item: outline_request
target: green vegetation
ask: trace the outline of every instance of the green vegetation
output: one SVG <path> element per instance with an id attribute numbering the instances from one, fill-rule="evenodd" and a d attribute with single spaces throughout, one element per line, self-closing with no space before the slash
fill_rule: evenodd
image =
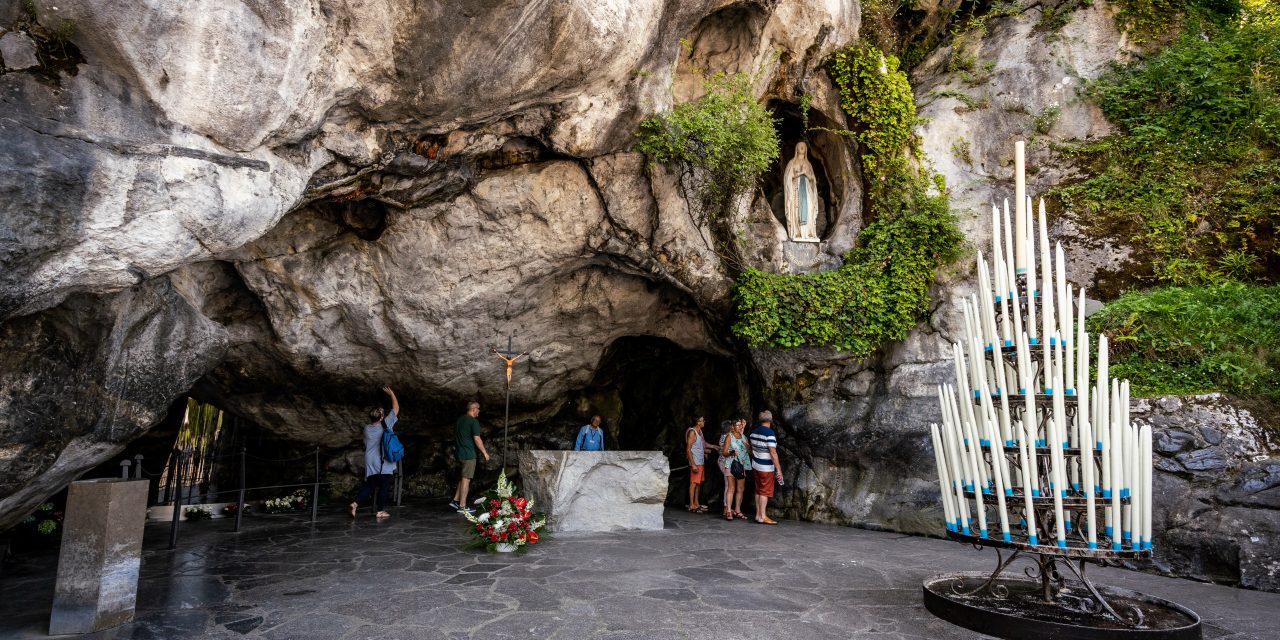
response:
<path id="1" fill-rule="evenodd" d="M 1116 18 L 1117 25 L 1141 45 L 1166 40 L 1178 33 L 1187 22 L 1207 21 L 1221 25 L 1233 21 L 1242 9 L 1241 0 L 1111 0 L 1117 9 Z"/>
<path id="2" fill-rule="evenodd" d="M 1046 107 L 1032 119 L 1032 126 L 1035 132 L 1041 135 L 1047 135 L 1057 123 L 1061 117 L 1062 111 L 1059 106 L 1055 105 Z"/>
<path id="3" fill-rule="evenodd" d="M 856 43 L 834 55 L 827 69 L 840 90 L 841 106 L 849 116 L 853 136 L 860 142 L 864 175 L 868 181 L 867 206 L 871 221 L 861 232 L 858 246 L 845 255 L 843 265 L 835 270 L 803 275 L 776 275 L 748 268 L 741 276 L 734 292 L 739 315 L 732 332 L 755 347 L 828 346 L 865 357 L 889 341 L 901 340 L 928 309 L 928 290 L 938 266 L 957 257 L 962 241 L 951 214 L 942 178 L 913 166 L 907 151 L 917 146 L 912 127 L 917 121 L 914 100 L 906 75 L 899 69 L 899 61 L 867 43 Z"/>
<path id="4" fill-rule="evenodd" d="M 1115 126 L 1114 133 L 1097 142 L 1083 144 L 1064 150 L 1090 178 L 1056 191 L 1062 202 L 1096 233 L 1124 238 L 1135 246 L 1136 269 L 1148 284 L 1205 285 L 1227 279 L 1274 282 L 1280 270 L 1280 93 L 1280 24 L 1275 3 L 1264 1 L 1250 5 L 1229 25 L 1198 21 L 1151 56 L 1111 69 L 1085 90 Z M 1206 4 L 1184 4 L 1192 9 Z"/>
<path id="5" fill-rule="evenodd" d="M 979 97 L 975 97 L 961 91 L 949 90 L 938 90 L 930 94 L 937 97 L 947 97 L 955 99 L 961 102 L 967 110 L 985 109 L 991 106 L 991 100 L 989 95 L 984 94 Z"/>
<path id="6" fill-rule="evenodd" d="M 678 167 L 682 172 L 682 187 L 691 187 L 692 191 L 685 194 L 692 210 L 696 211 L 702 222 L 725 219 L 739 196 L 754 186 L 758 177 L 779 154 L 779 143 L 772 116 L 752 95 L 750 75 L 742 73 L 731 75 L 719 73 L 706 78 L 704 86 L 705 93 L 700 99 L 676 105 L 671 112 L 652 116 L 641 122 L 636 149 L 650 156 L 655 162 Z"/>
<path id="7" fill-rule="evenodd" d="M 1204 287 L 1168 287 L 1145 293 L 1126 294 L 1089 318 L 1088 330 L 1108 334 L 1115 360 L 1110 371 L 1115 377 L 1130 379 L 1137 395 L 1184 394 L 1224 391 L 1243 397 L 1280 402 L 1280 285 L 1248 285 L 1240 283 L 1227 283 Z"/>

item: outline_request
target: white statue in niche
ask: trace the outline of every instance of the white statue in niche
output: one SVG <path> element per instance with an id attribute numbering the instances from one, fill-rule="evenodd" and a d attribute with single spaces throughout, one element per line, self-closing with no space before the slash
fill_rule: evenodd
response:
<path id="1" fill-rule="evenodd" d="M 784 172 L 785 211 L 788 233 L 792 241 L 818 242 L 817 227 L 817 216 L 824 206 L 818 194 L 816 179 L 813 169 L 807 158 L 807 145 L 804 141 L 796 144 L 794 157 L 788 162 Z"/>

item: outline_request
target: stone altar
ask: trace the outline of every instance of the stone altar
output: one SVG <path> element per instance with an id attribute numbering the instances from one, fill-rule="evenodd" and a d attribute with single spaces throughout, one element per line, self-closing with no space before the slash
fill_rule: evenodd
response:
<path id="1" fill-rule="evenodd" d="M 133 619 L 136 600 L 149 481 L 109 478 L 73 482 L 69 488 L 53 605 L 49 627 L 50 635 L 90 633 L 123 624 Z"/>
<path id="2" fill-rule="evenodd" d="M 525 496 L 535 500 L 534 510 L 547 512 L 549 530 L 556 532 L 636 530 L 661 530 L 663 526 L 663 506 L 668 492 L 669 462 L 661 451 L 609 451 L 597 452 L 534 450 L 521 452 L 519 458 L 520 484 Z"/>

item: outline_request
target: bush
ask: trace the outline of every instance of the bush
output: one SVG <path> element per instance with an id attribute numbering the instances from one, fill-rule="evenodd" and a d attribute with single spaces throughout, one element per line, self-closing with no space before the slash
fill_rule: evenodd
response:
<path id="1" fill-rule="evenodd" d="M 1280 102 L 1280 21 L 1252 11 L 1232 25 L 1189 30 L 1153 56 L 1111 69 L 1086 90 L 1115 126 L 1115 132 L 1102 140 L 1067 150 L 1090 178 L 1055 191 L 1063 204 L 1080 216 L 1083 223 L 1099 233 L 1133 240 L 1137 272 L 1151 272 L 1151 283 L 1206 285 L 1225 278 L 1274 282 L 1280 269 Z"/>
<path id="2" fill-rule="evenodd" d="M 744 73 L 730 75 L 718 73 L 705 79 L 703 96 L 696 100 L 676 105 L 670 113 L 651 116 L 641 122 L 635 148 L 661 164 L 674 165 L 684 172 L 682 186 L 692 185 L 694 192 L 685 194 L 690 206 L 701 218 L 700 222 L 725 218 L 739 196 L 751 189 L 759 176 L 779 154 L 779 145 L 774 120 L 768 110 L 753 97 L 751 77 Z"/>
<path id="3" fill-rule="evenodd" d="M 1128 294 L 1111 303 L 1087 320 L 1090 331 L 1105 333 L 1111 342 L 1114 361 L 1111 374 L 1120 378 L 1129 378 L 1137 395 L 1184 394 L 1224 391 L 1243 397 L 1280 402 L 1280 285 L 1255 286 L 1238 283 L 1226 283 L 1205 287 L 1172 287 Z"/>

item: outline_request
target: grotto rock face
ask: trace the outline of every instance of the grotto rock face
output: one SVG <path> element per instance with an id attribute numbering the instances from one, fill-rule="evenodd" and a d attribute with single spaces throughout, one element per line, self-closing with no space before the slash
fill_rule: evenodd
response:
<path id="1" fill-rule="evenodd" d="M 1134 423 L 1152 425 L 1156 472 L 1153 478 L 1153 495 L 1158 495 L 1153 523 L 1156 537 L 1158 567 L 1202 579 L 1273 591 L 1280 590 L 1280 459 L 1272 454 L 1280 444 L 1275 433 L 1259 423 L 1250 412 L 1232 406 L 1217 394 L 1184 398 L 1167 397 L 1137 400 L 1131 410 Z"/>
<path id="2" fill-rule="evenodd" d="M 762 402 L 775 412 L 790 487 L 774 500 L 792 517 L 936 534 L 941 518 L 927 424 L 939 419 L 933 386 L 950 379 L 949 345 L 960 337 L 959 299 L 972 293 L 972 266 L 957 264 L 939 274 L 930 316 L 904 341 L 861 361 L 823 349 L 747 350 L 728 338 L 732 292 L 719 241 L 685 204 L 677 176 L 629 150 L 639 120 L 701 93 L 700 72 L 752 72 L 756 94 L 780 116 L 784 159 L 800 138 L 799 96 L 811 97 L 810 122 L 830 130 L 848 128 L 821 63 L 860 31 L 860 5 L 852 0 L 730 0 L 604 2 L 242 0 L 193 11 L 183 2 L 152 2 L 145 10 L 118 0 L 68 0 L 55 3 L 0 3 L 0 464 L 0 530 L 157 423 L 175 398 L 194 393 L 290 441 L 326 447 L 335 479 L 341 476 L 363 406 L 382 384 L 394 384 L 405 406 L 403 429 L 426 454 L 412 482 L 441 494 L 449 455 L 444 436 L 462 401 L 480 398 L 490 428 L 504 389 L 500 364 L 486 349 L 514 331 L 517 349 L 529 351 L 512 383 L 512 432 L 523 448 L 562 446 L 568 435 L 543 428 L 558 417 L 621 406 L 623 394 L 600 389 L 626 372 L 603 371 L 619 344 L 642 345 L 614 359 L 628 366 L 642 353 L 694 353 L 687 361 L 724 378 L 708 396 L 681 392 L 679 401 Z M 1108 124 L 1074 90 L 1128 50 L 1106 2 L 1077 9 L 1058 34 L 1037 29 L 1041 7 L 987 21 L 985 32 L 937 47 L 913 72 L 925 155 L 948 182 L 964 233 L 977 246 L 986 246 L 991 201 L 1012 192 L 1012 140 L 1028 136 L 1033 192 L 1070 177 L 1049 164 L 1048 141 L 1104 135 Z M 1260 439 L 1257 452 L 1230 444 L 1252 427 L 1200 429 L 1233 419 L 1228 410 L 1161 406 L 1143 414 L 1161 427 L 1161 481 L 1174 497 L 1164 540 L 1170 571 L 1276 589 L 1266 543 L 1275 530 L 1273 444 Z M 774 210 L 778 180 L 767 176 L 734 219 L 744 263 L 779 272 L 834 266 L 863 228 L 860 150 L 843 136 L 815 130 L 807 138 L 831 190 L 820 252 L 800 257 L 785 250 L 786 231 Z M 1068 219 L 1054 216 L 1052 234 L 1065 239 L 1074 282 L 1086 286 L 1122 261 L 1125 248 L 1074 237 Z M 934 42 L 954 1 L 922 3 L 909 36 Z M 663 413 L 655 437 L 678 439 L 685 405 Z"/>
<path id="3" fill-rule="evenodd" d="M 674 177 L 628 151 L 639 119 L 669 106 L 696 69 L 754 72 L 760 98 L 796 102 L 800 93 L 822 93 L 813 113 L 839 114 L 825 76 L 815 71 L 830 52 L 857 36 L 857 2 L 510 2 L 232 2 L 194 12 L 183 3 L 154 4 L 143 10 L 115 0 L 71 0 L 57 3 L 5 3 L 0 9 L 4 61 L 0 79 L 0 337 L 7 360 L 0 395 L 0 529 L 157 422 L 172 400 L 188 392 L 210 399 L 284 437 L 336 448 L 349 445 L 367 390 L 394 383 L 406 402 L 406 426 L 441 424 L 464 398 L 499 399 L 501 374 L 486 347 L 510 330 L 529 354 L 512 389 L 516 424 L 557 413 L 565 393 L 589 382 L 606 346 L 622 336 L 654 336 L 691 350 L 727 355 L 728 281 L 709 233 L 688 212 Z M 847 168 L 853 150 L 834 144 L 829 152 Z"/>

